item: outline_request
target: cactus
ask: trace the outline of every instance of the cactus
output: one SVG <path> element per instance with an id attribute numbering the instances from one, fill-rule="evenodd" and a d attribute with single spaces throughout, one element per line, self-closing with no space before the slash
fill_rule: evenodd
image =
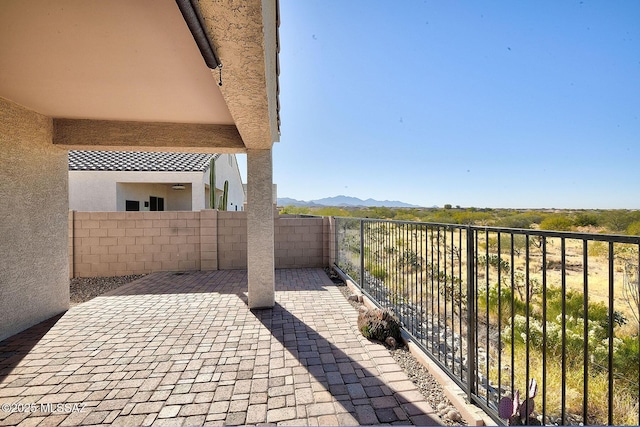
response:
<path id="1" fill-rule="evenodd" d="M 228 198 L 228 194 L 229 184 L 228 180 L 225 180 L 224 184 L 224 188 L 222 198 L 222 202 L 220 206 L 220 210 L 225 211 L 227 210 Z"/>
<path id="2" fill-rule="evenodd" d="M 216 204 L 215 189 L 216 182 L 215 175 L 215 156 L 210 159 L 210 174 L 209 178 L 210 194 L 210 207 L 211 209 L 215 209 Z"/>
<path id="3" fill-rule="evenodd" d="M 509 425 L 534 425 L 539 424 L 537 419 L 530 417 L 534 410 L 534 398 L 537 392 L 537 381 L 533 378 L 530 380 L 528 398 L 521 402 L 519 389 L 514 392 L 513 398 L 505 397 L 500 400 L 499 405 L 499 416 L 504 419 L 508 419 Z"/>

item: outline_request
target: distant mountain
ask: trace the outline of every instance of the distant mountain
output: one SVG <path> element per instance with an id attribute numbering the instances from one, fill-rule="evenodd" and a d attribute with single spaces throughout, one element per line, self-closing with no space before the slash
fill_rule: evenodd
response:
<path id="1" fill-rule="evenodd" d="M 375 200 L 370 198 L 365 200 L 349 196 L 341 195 L 337 196 L 308 201 L 303 201 L 286 197 L 278 198 L 278 206 L 325 206 L 348 207 L 419 207 L 419 206 L 406 203 L 399 201 L 391 201 L 387 200 L 383 201 Z"/>

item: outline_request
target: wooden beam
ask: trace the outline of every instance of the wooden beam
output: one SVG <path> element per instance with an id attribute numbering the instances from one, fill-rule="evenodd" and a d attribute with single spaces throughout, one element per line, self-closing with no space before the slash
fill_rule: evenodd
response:
<path id="1" fill-rule="evenodd" d="M 53 144 L 62 148 L 77 150 L 81 149 L 90 150 L 120 150 L 153 151 L 198 152 L 207 153 L 241 153 L 247 150 L 235 125 L 161 123 L 76 119 L 53 119 Z"/>

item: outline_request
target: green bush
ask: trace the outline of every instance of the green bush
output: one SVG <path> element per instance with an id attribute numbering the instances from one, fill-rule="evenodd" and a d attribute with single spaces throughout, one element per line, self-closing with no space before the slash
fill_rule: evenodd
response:
<path id="1" fill-rule="evenodd" d="M 613 232 L 622 232 L 626 231 L 631 224 L 635 222 L 640 221 L 640 211 L 616 210 L 610 210 L 606 211 L 602 214 L 604 226 L 605 224 L 609 230 Z"/>
<path id="2" fill-rule="evenodd" d="M 638 378 L 638 372 L 640 364 L 640 349 L 638 339 L 638 337 L 624 337 L 619 340 L 614 356 L 614 369 L 620 374 L 624 375 L 625 378 Z M 632 381 L 629 383 L 633 392 L 637 395 L 639 386 L 638 381 Z"/>
<path id="3" fill-rule="evenodd" d="M 570 231 L 574 224 L 572 220 L 566 216 L 557 214 L 559 215 L 551 215 L 544 219 L 540 224 L 540 229 L 544 230 L 563 231 Z"/>
<path id="4" fill-rule="evenodd" d="M 532 224 L 539 224 L 543 220 L 543 216 L 541 214 L 534 212 L 528 212 L 524 213 L 519 213 L 507 216 L 499 219 L 496 223 L 497 226 L 511 228 L 530 229 Z"/>
<path id="5" fill-rule="evenodd" d="M 598 226 L 600 223 L 600 219 L 598 215 L 590 213 L 578 213 L 575 218 L 574 222 L 576 226 Z"/>
<path id="6" fill-rule="evenodd" d="M 366 266 L 366 270 L 375 278 L 379 280 L 384 281 L 388 276 L 388 274 L 385 268 L 379 265 L 371 264 L 370 264 Z"/>
<path id="7" fill-rule="evenodd" d="M 512 291 L 510 285 L 502 284 L 498 294 L 498 283 L 491 285 L 488 289 L 485 287 L 478 288 L 478 310 L 483 313 L 489 312 L 490 316 L 496 320 L 499 315 L 502 324 L 509 324 L 512 316 L 518 315 L 523 316 L 526 314 L 526 304 L 516 297 L 513 298 L 513 314 L 511 309 L 512 299 Z M 500 301 L 500 310 L 498 310 L 499 306 Z"/>
<path id="8" fill-rule="evenodd" d="M 505 274 L 510 271 L 510 263 L 503 258 L 495 254 L 490 254 L 488 258 L 488 262 L 490 266 L 496 269 L 500 266 L 501 272 Z M 478 256 L 478 267 L 482 268 L 487 266 L 487 257 L 483 255 Z"/>
<path id="9" fill-rule="evenodd" d="M 640 236 L 640 221 L 635 221 L 630 224 L 627 228 L 626 232 L 629 236 L 630 235 Z"/>
<path id="10" fill-rule="evenodd" d="M 544 325 L 542 321 L 536 318 L 529 318 L 529 328 L 527 334 L 527 327 L 526 316 L 516 315 L 512 326 L 508 326 L 503 331 L 503 337 L 508 344 L 511 338 L 511 330 L 513 326 L 514 344 L 523 344 L 528 337 L 531 346 L 542 348 L 544 341 Z M 583 362 L 584 334 L 584 319 L 566 315 L 565 320 L 565 337 L 566 355 L 568 363 L 573 366 L 581 366 Z M 550 355 L 561 357 L 562 353 L 562 315 L 546 321 L 546 348 Z M 597 322 L 589 320 L 588 325 L 589 332 L 587 336 L 589 354 L 603 355 L 608 353 L 608 340 L 599 338 L 605 333 L 601 325 Z"/>
<path id="11" fill-rule="evenodd" d="M 424 260 L 414 251 L 407 248 L 401 255 L 398 260 L 398 264 L 402 267 L 420 268 Z"/>

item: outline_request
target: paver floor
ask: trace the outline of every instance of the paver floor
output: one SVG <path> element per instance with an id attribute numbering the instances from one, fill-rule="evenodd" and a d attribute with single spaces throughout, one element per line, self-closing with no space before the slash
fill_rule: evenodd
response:
<path id="1" fill-rule="evenodd" d="M 440 419 L 383 346 L 368 341 L 357 332 L 357 313 L 321 269 L 276 270 L 276 307 L 265 310 L 249 310 L 246 304 L 247 274 L 241 270 L 152 274 L 71 309 L 67 312 L 0 343 L 0 425 L 37 426 L 110 425 L 358 425 L 397 424 L 438 425 Z"/>

